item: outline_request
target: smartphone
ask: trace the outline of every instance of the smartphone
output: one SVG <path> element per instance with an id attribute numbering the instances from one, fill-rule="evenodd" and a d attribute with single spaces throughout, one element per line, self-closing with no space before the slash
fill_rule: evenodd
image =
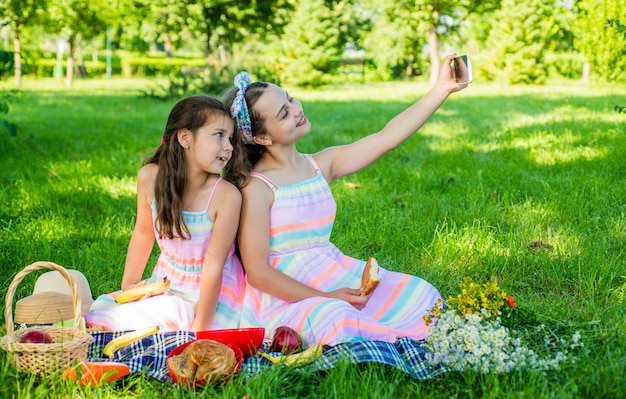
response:
<path id="1" fill-rule="evenodd" d="M 458 56 L 453 59 L 456 83 L 460 84 L 468 84 L 472 82 L 472 70 L 471 63 L 469 55 L 464 55 Z"/>

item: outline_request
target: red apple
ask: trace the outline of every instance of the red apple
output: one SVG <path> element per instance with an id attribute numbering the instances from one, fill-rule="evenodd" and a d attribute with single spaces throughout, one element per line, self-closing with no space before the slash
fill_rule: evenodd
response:
<path id="1" fill-rule="evenodd" d="M 280 326 L 275 331 L 271 345 L 269 350 L 276 352 L 280 352 L 284 354 L 289 354 L 297 352 L 303 349 L 304 343 L 302 339 L 298 333 L 290 327 L 284 326 Z"/>
<path id="2" fill-rule="evenodd" d="M 54 341 L 52 337 L 47 332 L 38 330 L 32 330 L 25 334 L 21 339 L 21 343 L 53 343 Z"/>

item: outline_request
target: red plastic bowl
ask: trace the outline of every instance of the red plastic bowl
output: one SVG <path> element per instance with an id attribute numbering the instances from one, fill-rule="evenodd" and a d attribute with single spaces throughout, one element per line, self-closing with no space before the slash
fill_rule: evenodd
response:
<path id="1" fill-rule="evenodd" d="M 266 329 L 262 328 L 248 328 L 230 329 L 214 330 L 200 331 L 195 334 L 197 339 L 207 339 L 222 340 L 231 342 L 238 346 L 241 350 L 243 358 L 252 357 L 261 346 L 263 342 Z"/>
<path id="2" fill-rule="evenodd" d="M 167 367 L 170 375 L 174 382 L 179 385 L 189 386 L 198 388 L 203 386 L 208 382 L 205 380 L 199 380 L 189 381 L 184 377 L 175 375 L 169 365 Z M 242 353 L 238 346 L 231 342 L 222 340 L 213 339 L 228 346 L 235 352 L 236 365 L 235 370 L 231 376 L 233 377 L 237 375 L 241 369 L 242 358 Z M 197 339 L 185 343 L 175 348 L 168 354 L 167 358 L 178 355 L 188 346 L 199 339 Z M 219 381 L 227 381 L 229 376 L 226 376 L 219 379 Z"/>

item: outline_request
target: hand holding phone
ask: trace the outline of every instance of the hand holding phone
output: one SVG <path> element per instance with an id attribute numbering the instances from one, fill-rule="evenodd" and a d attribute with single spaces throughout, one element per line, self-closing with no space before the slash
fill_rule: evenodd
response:
<path id="1" fill-rule="evenodd" d="M 464 55 L 458 56 L 453 59 L 453 63 L 456 82 L 460 85 L 466 85 L 472 82 L 472 70 L 471 63 L 469 55 Z"/>

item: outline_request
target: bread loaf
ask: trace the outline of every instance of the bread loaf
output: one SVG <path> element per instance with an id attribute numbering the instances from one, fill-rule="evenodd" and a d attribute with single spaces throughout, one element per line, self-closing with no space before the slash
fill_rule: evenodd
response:
<path id="1" fill-rule="evenodd" d="M 217 341 L 205 339 L 199 339 L 191 343 L 178 355 L 172 356 L 167 359 L 167 365 L 179 381 L 185 381 L 197 385 L 201 385 L 232 374 L 236 371 L 237 363 L 235 352 L 229 346 Z"/>

